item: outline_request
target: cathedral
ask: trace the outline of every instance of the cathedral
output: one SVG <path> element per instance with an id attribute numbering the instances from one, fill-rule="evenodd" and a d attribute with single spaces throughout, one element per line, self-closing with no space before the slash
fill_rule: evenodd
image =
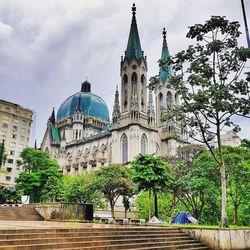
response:
<path id="1" fill-rule="evenodd" d="M 128 165 L 138 153 L 153 153 L 160 156 L 174 155 L 178 147 L 188 142 L 184 133 L 177 129 L 173 121 L 163 121 L 162 116 L 165 110 L 171 109 L 171 105 L 178 105 L 179 101 L 178 95 L 168 82 L 169 78 L 173 73 L 172 69 L 169 65 L 167 70 L 159 69 L 160 84 L 154 89 L 154 93 L 147 88 L 147 59 L 141 46 L 136 19 L 136 8 L 133 3 L 132 12 L 132 21 L 126 50 L 124 56 L 121 57 L 120 68 L 120 81 L 119 92 L 117 87 L 114 98 L 114 102 L 112 114 L 112 118 L 110 120 L 108 107 L 103 99 L 91 92 L 91 83 L 86 80 L 81 85 L 80 91 L 68 97 L 60 106 L 56 115 L 54 108 L 48 121 L 46 131 L 42 143 L 41 148 L 52 156 L 59 164 L 64 174 L 77 175 L 93 169 L 97 169 L 104 165 L 120 163 L 124 165 Z M 166 39 L 166 32 L 163 28 L 163 39 L 161 59 L 166 60 L 170 57 Z"/>

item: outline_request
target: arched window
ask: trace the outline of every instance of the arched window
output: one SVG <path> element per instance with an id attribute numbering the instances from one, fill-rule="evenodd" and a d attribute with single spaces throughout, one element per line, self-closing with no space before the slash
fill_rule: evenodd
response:
<path id="1" fill-rule="evenodd" d="M 124 95 L 123 106 L 123 110 L 126 111 L 127 111 L 128 107 L 128 78 L 126 74 L 123 76 L 123 87 Z"/>
<path id="2" fill-rule="evenodd" d="M 172 105 L 172 93 L 168 91 L 166 96 L 166 100 L 167 108 L 170 109 Z"/>
<path id="3" fill-rule="evenodd" d="M 145 105 L 144 94 L 145 82 L 145 78 L 143 74 L 141 77 L 141 111 L 144 111 Z"/>
<path id="4" fill-rule="evenodd" d="M 128 139 L 126 135 L 127 134 L 123 134 L 121 138 L 121 142 L 122 154 L 122 163 L 127 163 L 128 161 Z"/>
<path id="5" fill-rule="evenodd" d="M 145 134 L 143 134 L 141 138 L 141 153 L 143 154 L 147 153 L 147 138 Z"/>
<path id="6" fill-rule="evenodd" d="M 159 102 L 160 110 L 162 108 L 163 104 L 163 97 L 162 93 L 159 93 Z"/>
<path id="7" fill-rule="evenodd" d="M 142 154 L 146 154 L 147 152 L 147 138 L 145 134 L 143 134 L 141 138 L 141 152 Z"/>
<path id="8" fill-rule="evenodd" d="M 137 92 L 137 74 L 134 72 L 131 77 L 132 87 L 132 95 Z"/>
<path id="9" fill-rule="evenodd" d="M 78 129 L 76 129 L 75 138 L 76 141 L 78 138 Z"/>
<path id="10" fill-rule="evenodd" d="M 158 155 L 159 157 L 160 153 L 160 148 L 158 143 L 156 143 L 156 155 Z"/>
<path id="11" fill-rule="evenodd" d="M 81 139 L 81 130 L 79 130 L 79 139 Z"/>

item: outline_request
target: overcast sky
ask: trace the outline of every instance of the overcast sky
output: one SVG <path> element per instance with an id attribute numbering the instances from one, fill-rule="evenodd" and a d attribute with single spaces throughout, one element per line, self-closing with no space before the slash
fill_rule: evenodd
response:
<path id="1" fill-rule="evenodd" d="M 36 128 L 31 135 L 33 141 L 36 137 L 40 143 L 44 134 L 48 118 L 54 106 L 57 111 L 60 105 L 67 97 L 80 90 L 80 86 L 87 76 L 92 85 L 92 92 L 102 97 L 106 101 L 111 114 L 114 96 L 115 86 L 120 83 L 119 69 L 120 65 L 120 58 L 126 48 L 131 19 L 131 8 L 133 1 L 102 0 L 0 0 L 0 98 L 16 103 L 34 110 L 36 114 L 34 124 Z M 240 39 L 240 45 L 246 46 L 246 41 L 240 0 L 139 0 L 135 2 L 137 7 L 137 21 L 142 47 L 148 59 L 148 78 L 158 73 L 157 61 L 160 57 L 162 41 L 162 28 L 166 27 L 169 50 L 172 55 L 183 49 L 192 42 L 184 37 L 188 26 L 208 20 L 211 15 L 225 15 L 228 19 L 239 21 L 242 25 L 241 29 L 243 33 Z M 250 138 L 249 120 L 240 118 L 239 122 L 242 129 L 240 136 Z M 250 26 L 250 0 L 245 0 L 245 6 L 248 17 L 248 23 Z"/>

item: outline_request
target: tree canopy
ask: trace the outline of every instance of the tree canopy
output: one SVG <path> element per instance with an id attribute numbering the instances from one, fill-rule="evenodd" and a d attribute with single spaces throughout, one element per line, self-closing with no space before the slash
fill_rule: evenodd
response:
<path id="1" fill-rule="evenodd" d="M 106 200 L 109 202 L 111 208 L 111 212 L 113 219 L 114 217 L 114 207 L 118 198 L 121 196 L 125 196 L 130 193 L 133 188 L 133 183 L 132 183 L 128 169 L 122 165 L 116 164 L 113 165 L 105 166 L 96 171 L 96 175 L 95 188 L 101 192 Z"/>
<path id="2" fill-rule="evenodd" d="M 158 217 L 157 197 L 157 193 L 166 189 L 169 188 L 173 180 L 170 171 L 170 165 L 165 162 L 158 157 L 154 155 L 150 154 L 138 154 L 135 159 L 131 163 L 132 179 L 137 185 L 139 191 L 145 190 L 146 191 L 152 191 L 155 196 L 155 216 Z"/>
<path id="3" fill-rule="evenodd" d="M 242 75 L 246 62 L 250 57 L 250 49 L 238 46 L 238 39 L 241 34 L 239 30 L 240 25 L 236 21 L 231 22 L 224 17 L 218 16 L 213 16 L 203 24 L 197 24 L 190 27 L 186 37 L 197 40 L 196 45 L 191 45 L 185 50 L 178 53 L 168 61 L 160 61 L 163 68 L 167 69 L 167 63 L 171 64 L 176 74 L 170 78 L 169 82 L 176 91 L 182 101 L 179 106 L 174 106 L 165 113 L 165 120 L 171 119 L 178 126 L 186 131 L 190 138 L 194 139 L 206 145 L 220 170 L 221 176 L 221 193 L 222 197 L 221 212 L 221 225 L 226 227 L 227 223 L 226 202 L 226 183 L 225 170 L 221 139 L 221 132 L 225 127 L 229 127 L 236 132 L 240 130 L 239 126 L 233 122 L 232 117 L 237 116 L 250 117 L 250 101 L 249 103 L 250 90 L 249 86 L 250 80 L 250 71 L 243 76 Z M 211 143 L 216 141 L 218 149 L 218 155 L 214 154 Z M 150 86 L 154 87 L 156 83 L 153 77 Z"/>
<path id="4" fill-rule="evenodd" d="M 52 201 L 60 199 L 61 184 L 62 174 L 59 170 L 59 166 L 55 160 L 51 159 L 49 155 L 45 152 L 30 148 L 27 148 L 22 151 L 21 156 L 22 160 L 18 164 L 23 167 L 24 172 L 20 173 L 19 177 L 16 180 L 16 190 L 19 195 L 30 195 L 31 202 Z"/>

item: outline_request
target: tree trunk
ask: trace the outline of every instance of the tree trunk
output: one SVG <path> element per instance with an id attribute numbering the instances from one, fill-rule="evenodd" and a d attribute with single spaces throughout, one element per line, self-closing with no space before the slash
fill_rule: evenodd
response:
<path id="1" fill-rule="evenodd" d="M 223 154 L 222 149 L 221 138 L 220 129 L 220 125 L 217 124 L 217 137 L 219 161 L 219 165 L 221 176 L 221 196 L 222 200 L 221 209 L 221 227 L 228 227 L 227 214 L 226 207 L 227 209 L 227 205 L 226 186 L 226 172 L 225 167 Z"/>
<path id="2" fill-rule="evenodd" d="M 154 199 L 155 213 L 155 217 L 158 218 L 158 210 L 157 197 L 157 192 L 154 192 Z"/>
<path id="3" fill-rule="evenodd" d="M 114 213 L 114 205 L 112 201 L 110 201 L 111 213 L 112 218 L 115 218 Z"/>
<path id="4" fill-rule="evenodd" d="M 125 207 L 125 218 L 127 218 L 127 209 Z"/>
<path id="5" fill-rule="evenodd" d="M 151 216 L 151 190 L 149 190 L 148 201 L 148 220 L 150 220 Z"/>
<path id="6" fill-rule="evenodd" d="M 238 205 L 234 203 L 234 213 L 233 217 L 234 215 L 233 220 L 233 224 L 236 225 L 238 224 Z"/>
<path id="7" fill-rule="evenodd" d="M 169 224 L 173 223 L 172 222 L 172 220 L 174 216 L 174 212 L 176 205 L 176 197 L 174 194 L 173 199 L 173 200 L 170 212 Z"/>

